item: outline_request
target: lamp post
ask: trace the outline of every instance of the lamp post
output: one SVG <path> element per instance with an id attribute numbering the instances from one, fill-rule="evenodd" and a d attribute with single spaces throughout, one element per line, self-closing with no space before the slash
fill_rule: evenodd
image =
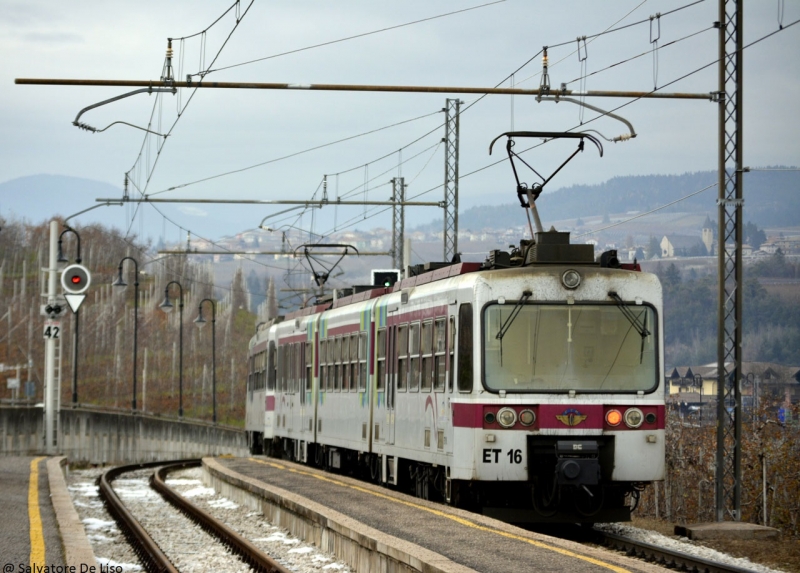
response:
<path id="1" fill-rule="evenodd" d="M 173 284 L 177 285 L 180 293 L 179 312 L 179 387 L 179 418 L 183 418 L 182 396 L 183 374 L 183 368 L 182 364 L 183 350 L 182 334 L 183 330 L 183 308 L 184 306 L 182 285 L 177 281 L 173 280 L 168 283 L 165 288 L 165 298 L 160 307 L 165 313 L 170 313 L 174 308 L 169 298 L 169 287 Z"/>
<path id="2" fill-rule="evenodd" d="M 694 379 L 695 385 L 699 386 L 700 394 L 700 425 L 703 426 L 703 380 L 701 374 L 695 374 Z"/>
<path id="3" fill-rule="evenodd" d="M 112 286 L 123 287 L 127 287 L 127 283 L 125 282 L 122 274 L 124 261 L 129 260 L 133 262 L 135 269 L 135 278 L 134 285 L 135 289 L 134 304 L 134 333 L 133 356 L 133 376 L 132 399 L 132 409 L 134 412 L 137 408 L 136 393 L 136 376 L 137 354 L 138 318 L 138 289 L 139 285 L 138 278 L 139 274 L 138 269 L 138 262 L 132 257 L 127 256 L 120 260 L 118 271 L 118 277 Z"/>
<path id="4" fill-rule="evenodd" d="M 77 385 L 78 351 L 79 333 L 79 313 L 74 311 L 74 324 L 73 357 L 73 372 L 72 395 L 72 401 L 73 405 L 77 405 L 78 400 Z M 80 236 L 75 230 L 65 225 L 65 230 L 59 235 L 58 244 L 58 252 L 57 263 L 67 263 L 70 261 L 64 256 L 62 247 L 63 237 L 65 233 L 70 232 L 74 234 L 77 240 L 77 252 L 76 263 L 81 264 L 80 243 Z"/>
<path id="5" fill-rule="evenodd" d="M 204 302 L 210 302 L 212 309 L 212 392 L 212 422 L 216 424 L 216 379 L 215 374 L 216 370 L 215 363 L 215 325 L 216 307 L 213 300 L 206 298 L 199 302 L 199 313 L 197 319 L 194 321 L 200 329 L 204 326 L 206 322 L 202 314 L 202 307 Z"/>

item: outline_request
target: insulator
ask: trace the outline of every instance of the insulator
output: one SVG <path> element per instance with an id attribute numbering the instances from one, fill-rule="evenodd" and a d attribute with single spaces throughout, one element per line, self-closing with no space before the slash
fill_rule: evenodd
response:
<path id="1" fill-rule="evenodd" d="M 548 66 L 548 61 L 549 59 L 547 55 L 545 54 L 542 58 L 542 63 L 545 68 L 549 67 Z"/>
<path id="2" fill-rule="evenodd" d="M 630 140 L 633 136 L 629 133 L 627 133 L 614 138 L 613 141 L 616 142 L 622 142 Z"/>
<path id="3" fill-rule="evenodd" d="M 166 53 L 166 57 L 170 60 L 173 56 L 173 50 L 171 47 L 167 49 Z"/>

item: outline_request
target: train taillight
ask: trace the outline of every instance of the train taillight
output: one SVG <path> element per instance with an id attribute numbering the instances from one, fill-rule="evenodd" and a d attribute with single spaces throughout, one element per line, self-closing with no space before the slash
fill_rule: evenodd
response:
<path id="1" fill-rule="evenodd" d="M 622 415 L 620 411 L 615 409 L 611 409 L 613 410 L 608 410 L 605 417 L 608 424 L 613 427 L 617 426 L 621 423 L 622 419 Z"/>

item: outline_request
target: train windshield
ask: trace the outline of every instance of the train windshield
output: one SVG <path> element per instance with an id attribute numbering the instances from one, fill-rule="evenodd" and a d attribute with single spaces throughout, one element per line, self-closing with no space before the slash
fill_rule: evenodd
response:
<path id="1" fill-rule="evenodd" d="M 658 385 L 656 348 L 657 332 L 654 309 L 648 305 L 581 304 L 565 305 L 551 304 L 494 304 L 485 307 L 483 320 L 484 384 L 489 390 L 513 392 L 647 392 L 654 391 Z"/>

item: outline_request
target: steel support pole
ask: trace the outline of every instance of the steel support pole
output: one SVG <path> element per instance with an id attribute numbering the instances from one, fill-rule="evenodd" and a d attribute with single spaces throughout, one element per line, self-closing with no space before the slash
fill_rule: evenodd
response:
<path id="1" fill-rule="evenodd" d="M 72 393 L 72 402 L 73 406 L 76 406 L 78 402 L 77 377 L 78 369 L 78 355 L 79 333 L 79 312 L 75 311 L 74 314 L 74 321 L 75 327 L 74 327 L 73 350 L 73 370 Z"/>
<path id="2" fill-rule="evenodd" d="M 393 268 L 398 269 L 402 269 L 403 257 L 404 235 L 404 212 L 405 208 L 403 204 L 405 200 L 405 192 L 404 178 L 400 177 L 391 179 L 393 188 L 392 199 L 395 203 L 393 207 L 392 236 L 392 254 Z"/>
<path id="3" fill-rule="evenodd" d="M 443 261 L 450 262 L 457 253 L 458 229 L 458 192 L 459 170 L 459 139 L 460 107 L 461 101 L 457 99 L 447 99 L 444 111 L 446 115 L 445 128 L 445 136 L 443 140 L 445 144 L 444 202 L 443 243 Z"/>
<path id="4" fill-rule="evenodd" d="M 719 272 L 718 281 L 719 293 L 718 302 L 717 399 L 716 518 L 720 522 L 727 518 L 736 521 L 741 520 L 741 451 L 742 417 L 741 383 L 742 345 L 742 250 L 743 228 L 742 223 L 743 195 L 742 78 L 743 0 L 720 0 L 719 7 L 719 141 L 718 250 Z"/>
<path id="5" fill-rule="evenodd" d="M 55 415 L 54 393 L 55 389 L 55 350 L 56 340 L 52 337 L 48 337 L 45 341 L 45 371 L 44 400 L 45 434 L 45 453 L 54 455 L 55 451 L 54 429 Z M 59 225 L 57 221 L 51 221 L 50 228 L 47 303 L 52 306 L 56 302 L 57 270 Z"/>

